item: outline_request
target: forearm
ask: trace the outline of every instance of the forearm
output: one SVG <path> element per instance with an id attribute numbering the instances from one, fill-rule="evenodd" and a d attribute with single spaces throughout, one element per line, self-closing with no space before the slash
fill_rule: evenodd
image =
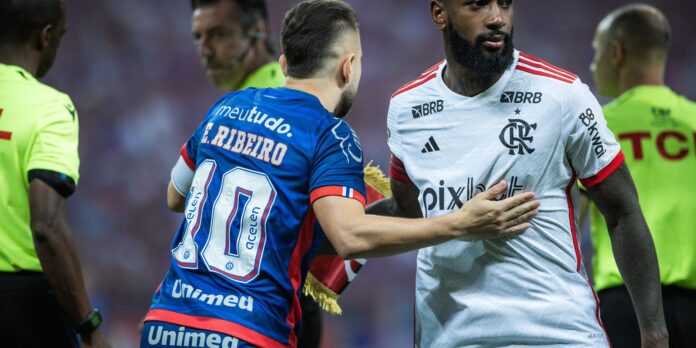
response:
<path id="1" fill-rule="evenodd" d="M 620 217 L 615 221 L 615 225 L 609 227 L 613 250 L 616 262 L 631 297 L 640 327 L 643 332 L 666 331 L 662 303 L 660 279 L 657 259 L 653 241 L 651 235 L 640 210 Z"/>
<path id="2" fill-rule="evenodd" d="M 88 315 L 92 308 L 85 287 L 78 254 L 67 223 L 63 221 L 59 221 L 54 224 L 39 223 L 33 225 L 34 244 L 43 270 L 44 275 L 55 294 L 59 302 L 67 313 L 70 324 L 75 325 L 79 323 Z"/>
<path id="3" fill-rule="evenodd" d="M 449 215 L 430 219 L 410 219 L 368 215 L 364 215 L 348 223 L 345 230 L 342 234 L 343 238 L 342 247 L 339 252 L 346 258 L 368 258 L 388 256 L 441 243 L 456 237 L 457 233 L 454 227 L 453 215 Z"/>

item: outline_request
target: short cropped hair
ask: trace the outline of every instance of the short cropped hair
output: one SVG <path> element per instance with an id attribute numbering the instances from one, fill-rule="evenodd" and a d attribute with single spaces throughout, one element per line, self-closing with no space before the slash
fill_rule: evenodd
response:
<path id="1" fill-rule="evenodd" d="M 240 15 L 239 19 L 243 30 L 246 31 L 250 30 L 258 20 L 262 20 L 266 23 L 266 27 L 269 28 L 267 6 L 265 0 L 226 0 L 231 1 L 238 7 Z M 191 0 L 191 6 L 193 10 L 195 10 L 200 7 L 216 4 L 223 0 Z M 265 45 L 268 52 L 272 54 L 275 53 L 275 45 L 269 30 L 266 34 L 266 40 Z"/>
<path id="2" fill-rule="evenodd" d="M 314 76 L 323 66 L 325 60 L 331 56 L 331 50 L 335 42 L 345 30 L 351 30 L 358 31 L 358 21 L 355 12 L 347 3 L 337 0 L 306 0 L 294 6 L 286 15 L 282 23 L 281 36 L 281 45 L 283 53 L 287 60 L 287 74 L 292 77 L 299 78 L 308 78 Z"/>
<path id="3" fill-rule="evenodd" d="M 608 31 L 611 36 L 622 41 L 627 47 L 629 53 L 638 55 L 653 51 L 666 54 L 670 46 L 671 34 L 669 23 L 662 13 L 654 7 L 647 5 L 638 4 L 636 5 L 628 5 L 617 10 L 616 15 Z"/>
<path id="4" fill-rule="evenodd" d="M 2 0 L 0 3 L 0 43 L 7 44 L 23 44 L 29 41 L 32 35 L 35 31 L 40 30 L 47 25 L 56 25 L 59 21 L 62 15 L 61 5 L 59 0 Z"/>

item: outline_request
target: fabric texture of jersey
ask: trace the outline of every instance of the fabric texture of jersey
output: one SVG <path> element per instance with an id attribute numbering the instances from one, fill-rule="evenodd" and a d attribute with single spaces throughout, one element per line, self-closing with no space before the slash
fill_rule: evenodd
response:
<path id="1" fill-rule="evenodd" d="M 265 64 L 250 74 L 244 81 L 239 89 L 242 90 L 249 88 L 257 88 L 280 87 L 285 83 L 285 78 L 280 65 L 277 61 L 276 61 Z"/>
<path id="2" fill-rule="evenodd" d="M 317 199 L 331 195 L 351 197 L 365 204 L 361 146 L 350 126 L 323 108 L 319 100 L 310 94 L 286 88 L 253 89 L 227 94 L 212 107 L 205 119 L 182 149 L 182 156 L 196 172 L 187 199 L 185 217 L 173 242 L 170 269 L 155 295 L 147 320 L 157 320 L 194 328 L 218 331 L 262 347 L 292 347 L 296 345 L 298 324 L 301 319 L 299 296 L 309 264 L 317 248 L 325 238 L 319 227 L 310 204 Z"/>
<path id="3" fill-rule="evenodd" d="M 696 189 L 696 184 L 692 181 L 696 175 L 696 103 L 678 95 L 665 86 L 638 86 L 626 92 L 604 108 L 607 125 L 620 141 L 626 156 L 626 161 L 635 182 L 644 216 L 653 236 L 660 268 L 661 282 L 665 285 L 674 285 L 696 290 L 696 231 L 694 227 L 696 223 L 696 200 L 692 197 Z M 605 221 L 594 205 L 591 211 L 592 240 L 595 248 L 593 263 L 595 286 L 599 290 L 624 284 L 612 254 L 611 244 Z"/>
<path id="4" fill-rule="evenodd" d="M 0 246 L 0 271 L 10 272 L 27 270 L 34 271 L 42 270 L 35 250 L 30 227 L 29 190 L 28 174 L 29 170 L 48 170 L 60 173 L 69 177 L 75 182 L 79 179 L 78 134 L 78 120 L 77 113 L 69 96 L 39 82 L 29 73 L 20 67 L 0 64 L 0 164 Z"/>
<path id="5" fill-rule="evenodd" d="M 450 90 L 443 81 L 446 62 L 440 63 L 397 91 L 392 97 L 388 116 L 389 146 L 394 156 L 392 172 L 397 173 L 395 180 L 409 181 L 419 188 L 419 201 L 423 217 L 438 216 L 458 209 L 465 202 L 503 179 L 507 180 L 508 188 L 501 199 L 526 191 L 533 191 L 541 202 L 538 216 L 531 221 L 532 227 L 516 237 L 497 240 L 455 240 L 419 250 L 416 283 L 416 347 L 508 347 L 531 346 L 607 347 L 608 343 L 599 318 L 598 303 L 582 266 L 577 230 L 579 194 L 576 177 L 589 187 L 599 183 L 623 163 L 623 157 L 618 144 L 606 127 L 601 108 L 587 87 L 574 75 L 534 57 L 515 51 L 515 62 L 492 87 L 474 97 L 462 96 Z"/>

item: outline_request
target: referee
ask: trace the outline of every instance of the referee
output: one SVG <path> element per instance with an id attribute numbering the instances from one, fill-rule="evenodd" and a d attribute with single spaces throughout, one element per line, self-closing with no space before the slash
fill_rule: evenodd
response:
<path id="1" fill-rule="evenodd" d="M 65 200 L 75 189 L 78 178 L 78 117 L 69 96 L 37 81 L 51 68 L 62 36 L 66 30 L 65 8 L 60 0 L 2 0 L 0 6 L 0 345 L 4 347 L 76 347 L 81 339 L 83 347 L 108 347 L 97 330 L 102 320 L 99 312 L 91 306 L 84 283 L 78 257 L 65 216 Z"/>
<path id="2" fill-rule="evenodd" d="M 600 95 L 617 98 L 603 109 L 608 126 L 620 141 L 637 188 L 644 214 L 653 237 L 658 258 L 661 278 L 664 310 L 669 334 L 670 347 L 696 347 L 696 227 L 696 199 L 692 196 L 696 190 L 696 146 L 696 104 L 677 94 L 664 84 L 664 75 L 670 38 L 670 26 L 664 15 L 654 7 L 646 5 L 628 5 L 611 12 L 599 25 L 593 46 L 596 52 L 594 61 L 591 67 Z M 631 303 L 631 299 L 614 261 L 606 224 L 596 208 L 591 209 L 591 230 L 595 253 L 593 264 L 595 288 L 599 291 L 602 319 L 614 348 L 641 346 L 638 322 Z"/>

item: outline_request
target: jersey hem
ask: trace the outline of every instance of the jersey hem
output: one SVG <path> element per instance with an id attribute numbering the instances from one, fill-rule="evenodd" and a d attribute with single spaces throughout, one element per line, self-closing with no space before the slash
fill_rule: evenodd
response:
<path id="1" fill-rule="evenodd" d="M 294 347 L 282 343 L 274 339 L 236 323 L 221 319 L 212 318 L 188 315 L 172 311 L 160 309 L 151 309 L 148 313 L 144 321 L 161 321 L 176 325 L 180 325 L 201 330 L 209 330 L 219 332 L 257 346 L 272 348 L 277 348 Z"/>
<path id="2" fill-rule="evenodd" d="M 366 205 L 366 200 L 364 196 L 357 190 L 349 187 L 343 186 L 325 186 L 314 189 L 310 194 L 310 205 L 314 203 L 318 199 L 329 196 L 340 196 L 348 198 L 352 198 L 360 202 L 364 208 Z"/>
<path id="3" fill-rule="evenodd" d="M 623 153 L 620 149 L 619 151 L 612 161 L 610 162 L 602 169 L 596 174 L 590 177 L 584 179 L 580 179 L 580 181 L 585 188 L 590 188 L 597 185 L 602 182 L 617 170 L 624 162 L 625 158 Z"/>

